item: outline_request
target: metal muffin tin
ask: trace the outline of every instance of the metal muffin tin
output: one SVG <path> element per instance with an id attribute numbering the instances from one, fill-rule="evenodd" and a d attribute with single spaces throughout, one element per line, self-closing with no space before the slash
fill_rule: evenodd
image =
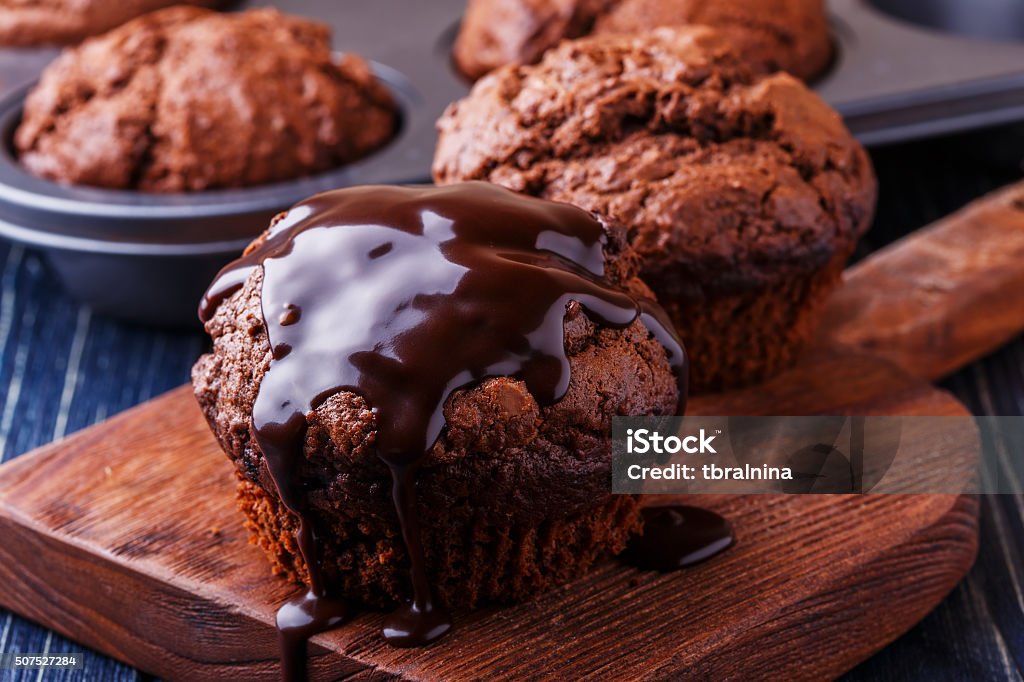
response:
<path id="1" fill-rule="evenodd" d="M 335 47 L 363 55 L 374 62 L 378 77 L 392 90 L 402 110 L 402 131 L 388 146 L 358 163 L 310 178 L 241 190 L 162 195 L 65 186 L 40 180 L 21 171 L 9 144 L 29 85 L 56 53 L 53 49 L 0 51 L 0 235 L 40 249 L 71 294 L 100 311 L 147 323 L 170 326 L 195 324 L 195 302 L 218 268 L 239 253 L 275 213 L 318 191 L 353 184 L 420 182 L 428 180 L 435 139 L 434 122 L 447 104 L 468 90 L 450 66 L 450 47 L 465 0 L 295 0 L 273 3 L 284 11 L 316 18 L 333 26 Z M 836 51 L 836 62 L 814 87 L 844 115 L 850 128 L 867 144 L 894 142 L 1024 119 L 1024 1 L 1013 0 L 831 0 L 830 5 Z"/>
<path id="2" fill-rule="evenodd" d="M 29 86 L 21 88 L 0 103 L 0 236 L 42 249 L 48 261 L 69 292 L 99 312 L 149 324 L 174 327 L 195 325 L 198 298 L 220 268 L 240 253 L 276 213 L 313 194 L 351 184 L 415 182 L 423 177 L 413 170 L 429 163 L 431 150 L 414 143 L 432 134 L 433 120 L 423 114 L 424 100 L 403 75 L 384 65 L 374 64 L 375 73 L 394 95 L 402 116 L 401 128 L 393 141 L 370 157 L 332 171 L 292 181 L 242 189 L 176 194 L 156 194 L 62 185 L 36 178 L 23 170 L 14 155 L 12 139 Z"/>

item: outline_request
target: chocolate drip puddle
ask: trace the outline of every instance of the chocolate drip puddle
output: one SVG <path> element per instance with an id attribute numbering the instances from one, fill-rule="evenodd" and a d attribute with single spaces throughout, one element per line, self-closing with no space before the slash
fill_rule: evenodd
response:
<path id="1" fill-rule="evenodd" d="M 263 270 L 262 313 L 273 356 L 255 399 L 252 430 L 283 502 L 301 520 L 297 540 L 309 574 L 310 592 L 282 607 L 278 615 L 286 674 L 300 677 L 304 664 L 296 660 L 308 636 L 337 625 L 346 617 L 345 604 L 324 585 L 314 521 L 307 513 L 301 469 L 307 415 L 338 392 L 350 391 L 363 397 L 376 415 L 376 452 L 392 473 L 393 499 L 409 563 L 412 599 L 388 617 L 382 635 L 395 646 L 421 646 L 436 640 L 451 628 L 447 611 L 435 601 L 419 531 L 414 472 L 444 428 L 443 406 L 451 393 L 497 375 L 521 378 L 540 405 L 554 404 L 566 393 L 571 377 L 562 328 L 567 306 L 574 301 L 599 325 L 621 329 L 640 319 L 665 347 L 684 390 L 686 373 L 683 349 L 660 309 L 614 288 L 603 279 L 605 234 L 600 221 L 576 207 L 526 198 L 482 182 L 440 188 L 363 187 L 323 193 L 297 205 L 272 227 L 265 240 L 221 273 L 205 296 L 199 314 L 205 319 L 259 267 Z"/>
<path id="2" fill-rule="evenodd" d="M 623 562 L 640 568 L 665 572 L 673 571 L 705 561 L 730 547 L 734 541 L 734 534 L 730 524 L 724 517 L 710 510 L 687 506 L 644 507 L 641 511 L 644 521 L 644 534 L 633 537 L 620 557 Z"/>

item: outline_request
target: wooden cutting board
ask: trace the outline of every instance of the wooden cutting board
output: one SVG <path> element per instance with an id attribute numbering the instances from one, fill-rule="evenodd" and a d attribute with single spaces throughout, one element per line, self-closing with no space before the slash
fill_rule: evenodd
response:
<path id="1" fill-rule="evenodd" d="M 379 637 L 381 614 L 369 613 L 312 641 L 310 670 L 314 679 L 400 679 L 600 678 L 757 677 L 818 678 L 840 674 L 896 638 L 932 609 L 969 569 L 977 548 L 977 500 L 969 496 L 721 496 L 698 500 L 731 518 L 738 538 L 736 546 L 703 565 L 665 576 L 609 562 L 574 582 L 523 605 L 457 614 L 453 633 L 426 649 L 391 649 Z M 0 468 L 0 604 L 82 643 L 160 676 L 173 679 L 276 679 L 279 673 L 273 617 L 276 607 L 297 588 L 271 576 L 262 554 L 247 542 L 234 501 L 231 467 L 214 442 L 186 386 Z M 1024 185 L 996 195 L 852 269 L 846 289 L 828 309 L 829 328 L 800 366 L 760 387 L 692 400 L 691 412 L 707 414 L 861 414 L 964 415 L 963 405 L 923 380 L 990 349 L 1024 327 L 1024 271 L 1004 264 L 1024 258 L 1024 190 Z M 917 260 L 908 248 L 958 266 L 900 279 L 904 294 L 878 286 L 879 278 L 903 276 L 885 263 Z M 985 245 L 996 238 L 1003 244 L 974 263 L 961 250 L 937 248 L 967 230 Z M 959 292 L 980 296 L 980 280 L 1003 287 L 997 301 L 971 306 Z M 899 320 L 903 332 L 882 342 L 854 333 Z M 948 457 L 974 458 L 976 441 L 958 438 Z M 878 356 L 913 358 L 914 377 Z M 935 333 L 986 324 L 985 334 Z M 928 304 L 915 310 L 905 302 L 929 291 Z"/>
<path id="2" fill-rule="evenodd" d="M 699 499 L 733 520 L 738 545 L 703 566 L 664 576 L 609 563 L 565 588 L 518 607 L 459 614 L 452 634 L 428 649 L 394 649 L 381 642 L 379 614 L 366 614 L 340 629 L 315 638 L 317 679 L 378 674 L 413 679 L 522 678 L 543 671 L 557 678 L 706 675 L 717 678 L 798 670 L 809 677 L 839 674 L 890 641 L 927 613 L 967 572 L 976 551 L 976 503 L 971 497 L 881 496 L 742 496 Z M 278 675 L 273 611 L 294 588 L 271 576 L 262 552 L 248 544 L 234 503 L 231 467 L 213 440 L 187 388 L 179 390 L 4 466 L 0 491 L 0 603 L 71 638 L 161 676 L 176 679 L 273 679 Z M 892 368 L 876 361 L 832 358 L 793 373 L 760 392 L 694 401 L 694 411 L 713 414 L 760 411 L 926 414 L 965 414 L 956 400 L 915 380 L 892 381 Z"/>

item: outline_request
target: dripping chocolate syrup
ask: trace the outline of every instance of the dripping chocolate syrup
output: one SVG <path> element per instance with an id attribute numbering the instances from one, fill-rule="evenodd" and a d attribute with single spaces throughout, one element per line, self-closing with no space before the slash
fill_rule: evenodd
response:
<path id="1" fill-rule="evenodd" d="M 253 408 L 253 431 L 283 503 L 300 518 L 298 541 L 309 574 L 310 592 L 283 606 L 277 615 L 286 675 L 302 676 L 304 663 L 300 658 L 307 637 L 341 622 L 346 616 L 346 605 L 324 585 L 315 528 L 305 513 L 299 467 L 307 414 L 339 391 L 361 394 L 376 414 L 378 455 L 391 471 L 395 507 L 409 561 L 412 599 L 388 617 L 382 635 L 395 646 L 425 645 L 450 630 L 447 611 L 435 601 L 419 536 L 413 480 L 417 465 L 444 428 L 443 405 L 452 392 L 492 376 L 518 376 L 541 404 L 553 404 L 565 394 L 571 377 L 562 334 L 566 304 L 576 300 L 591 318 L 606 327 L 623 328 L 639 318 L 664 346 L 680 382 L 680 414 L 685 393 L 685 354 L 662 310 L 649 301 L 638 301 L 603 281 L 605 233 L 599 220 L 575 207 L 524 197 L 482 182 L 436 188 L 362 187 L 323 193 L 297 205 L 273 225 L 266 238 L 221 272 L 200 304 L 200 317 L 205 320 L 259 267 L 264 271 L 260 303 L 273 355 Z"/>

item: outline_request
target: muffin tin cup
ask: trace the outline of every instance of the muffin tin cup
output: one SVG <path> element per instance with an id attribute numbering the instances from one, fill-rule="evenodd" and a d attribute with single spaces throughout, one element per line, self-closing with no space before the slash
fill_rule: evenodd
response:
<path id="1" fill-rule="evenodd" d="M 829 4 L 837 53 L 831 71 L 813 85 L 820 95 L 842 113 L 850 130 L 865 144 L 872 145 L 897 142 L 1024 120 L 1024 28 L 1020 28 L 1018 39 L 1012 41 L 992 30 L 983 38 L 978 27 L 988 23 L 990 27 L 1020 15 L 1019 0 L 980 0 L 976 3 L 959 0 L 832 0 Z M 986 18 L 958 25 L 962 13 L 950 13 L 952 2 L 970 6 L 972 12 L 988 13 Z"/>
<path id="2" fill-rule="evenodd" d="M 1013 0 L 869 0 L 869 4 L 886 14 L 920 26 L 932 28 L 938 31 L 987 40 L 1024 41 L 1024 3 Z"/>
<path id="3" fill-rule="evenodd" d="M 424 182 L 428 178 L 412 169 L 428 167 L 433 149 L 417 143 L 432 136 L 434 117 L 422 115 L 424 99 L 400 73 L 384 65 L 373 63 L 374 74 L 392 93 L 400 109 L 401 124 L 395 139 L 365 159 L 331 171 L 291 181 L 241 189 L 172 194 L 144 193 L 59 184 L 32 176 L 19 165 L 13 150 L 13 135 L 20 119 L 25 98 L 32 85 L 22 87 L 0 103 L 0 222 L 0 236 L 42 250 L 55 273 L 72 295 L 99 312 L 152 325 L 171 327 L 197 326 L 196 310 L 199 297 L 221 267 L 240 254 L 247 244 L 268 225 L 273 216 L 312 194 L 353 184 Z"/>
<path id="4" fill-rule="evenodd" d="M 294 0 L 274 3 L 284 11 L 321 20 L 333 26 L 335 46 L 373 60 L 376 74 L 393 93 L 401 108 L 403 126 L 394 141 L 365 159 L 337 170 L 299 180 L 239 190 L 164 195 L 64 186 L 32 177 L 19 167 L 9 145 L 27 89 L 14 87 L 34 79 L 54 50 L 0 50 L 0 127 L 5 144 L 0 147 L 0 235 L 41 249 L 71 294 L 102 312 L 162 326 L 196 325 L 196 301 L 217 270 L 266 227 L 273 215 L 313 193 L 354 184 L 428 182 L 435 140 L 434 123 L 446 105 L 469 90 L 451 66 L 450 50 L 466 0 L 435 0 L 425 3 L 402 0 Z M 843 114 L 851 130 L 866 144 L 880 144 L 1024 120 L 1024 37 L 1018 0 L 833 0 L 829 2 L 836 56 L 830 71 L 812 86 Z M 965 20 L 962 4 L 972 5 Z"/>

